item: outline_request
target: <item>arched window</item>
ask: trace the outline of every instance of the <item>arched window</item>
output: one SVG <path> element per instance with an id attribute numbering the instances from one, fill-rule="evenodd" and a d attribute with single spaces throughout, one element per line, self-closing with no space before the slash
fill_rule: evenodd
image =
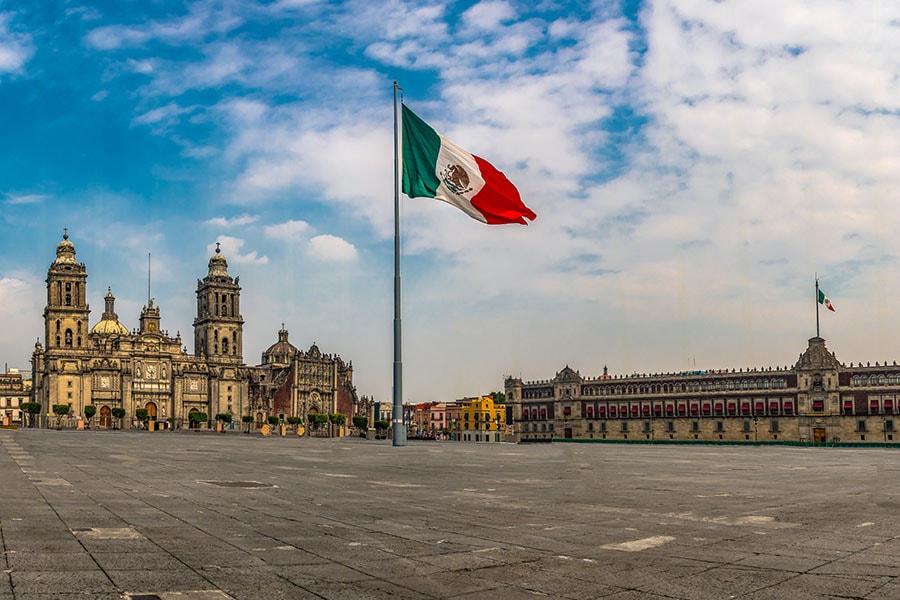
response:
<path id="1" fill-rule="evenodd" d="M 65 305 L 67 306 L 71 306 L 72 302 L 71 301 L 71 295 L 70 293 L 66 293 L 65 296 Z"/>
<path id="2" fill-rule="evenodd" d="M 223 354 L 227 354 L 228 353 L 229 345 L 229 340 L 226 338 L 222 340 L 222 350 Z"/>
<path id="3" fill-rule="evenodd" d="M 67 329 L 65 332 L 65 346 L 70 347 L 72 346 L 73 342 L 73 333 L 71 329 Z"/>

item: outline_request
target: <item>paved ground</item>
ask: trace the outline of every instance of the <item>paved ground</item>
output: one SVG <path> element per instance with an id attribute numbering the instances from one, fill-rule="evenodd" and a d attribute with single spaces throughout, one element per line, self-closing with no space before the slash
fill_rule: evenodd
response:
<path id="1" fill-rule="evenodd" d="M 469 600 L 530 598 L 691 599 L 900 599 L 900 451 L 888 449 L 815 449 L 784 447 L 469 444 L 413 441 L 405 448 L 356 439 L 263 438 L 238 434 L 19 430 L 0 432 L 0 600 L 132 598 L 194 600 L 281 598 L 456 598 Z"/>

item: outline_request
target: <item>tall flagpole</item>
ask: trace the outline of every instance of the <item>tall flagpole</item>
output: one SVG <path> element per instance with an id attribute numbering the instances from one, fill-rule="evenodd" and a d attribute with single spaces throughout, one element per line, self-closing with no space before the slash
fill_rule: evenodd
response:
<path id="1" fill-rule="evenodd" d="M 817 277 L 816 273 L 815 280 L 815 295 L 816 317 L 816 337 L 820 337 L 819 312 L 819 286 Z"/>
<path id="2" fill-rule="evenodd" d="M 403 416 L 402 393 L 401 317 L 400 250 L 400 169 L 398 120 L 398 91 L 402 91 L 395 80 L 393 84 L 394 136 L 394 218 L 395 224 L 394 247 L 394 315 L 393 326 L 394 348 L 393 377 L 392 446 L 405 446 L 407 442 L 407 436 Z"/>

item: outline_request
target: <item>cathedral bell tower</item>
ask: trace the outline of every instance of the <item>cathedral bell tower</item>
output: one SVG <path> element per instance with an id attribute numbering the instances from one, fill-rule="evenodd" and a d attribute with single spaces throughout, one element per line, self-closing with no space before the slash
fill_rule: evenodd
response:
<path id="1" fill-rule="evenodd" d="M 68 240 L 67 230 L 64 230 L 63 240 L 57 245 L 56 258 L 49 268 L 47 278 L 47 304 L 44 311 L 45 329 L 45 348 L 48 353 L 71 350 L 84 350 L 87 346 L 87 339 L 90 308 L 86 302 L 86 269 L 84 263 L 77 263 L 74 244 Z"/>
<path id="2" fill-rule="evenodd" d="M 238 365 L 242 364 L 242 330 L 243 320 L 240 314 L 240 296 L 239 277 L 233 278 L 228 274 L 226 261 L 217 242 L 214 256 L 209 259 L 207 277 L 198 281 L 197 296 L 197 316 L 194 322 L 194 354 L 205 357 L 210 364 L 225 364 Z"/>

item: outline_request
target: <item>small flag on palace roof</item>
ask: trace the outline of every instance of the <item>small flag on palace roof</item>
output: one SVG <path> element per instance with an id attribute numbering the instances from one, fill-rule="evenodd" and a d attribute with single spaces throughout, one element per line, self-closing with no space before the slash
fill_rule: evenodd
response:
<path id="1" fill-rule="evenodd" d="M 836 311 L 830 300 L 820 288 L 818 291 L 818 302 L 823 305 L 831 311 Z"/>
<path id="2" fill-rule="evenodd" d="M 522 202 L 519 192 L 503 173 L 485 160 L 466 151 L 440 135 L 428 124 L 403 105 L 402 110 L 402 137 L 403 141 L 402 160 L 402 191 L 409 197 L 425 197 L 438 199 L 457 207 L 475 219 L 488 224 L 517 223 L 527 225 L 526 219 L 535 220 L 536 214 Z"/>

